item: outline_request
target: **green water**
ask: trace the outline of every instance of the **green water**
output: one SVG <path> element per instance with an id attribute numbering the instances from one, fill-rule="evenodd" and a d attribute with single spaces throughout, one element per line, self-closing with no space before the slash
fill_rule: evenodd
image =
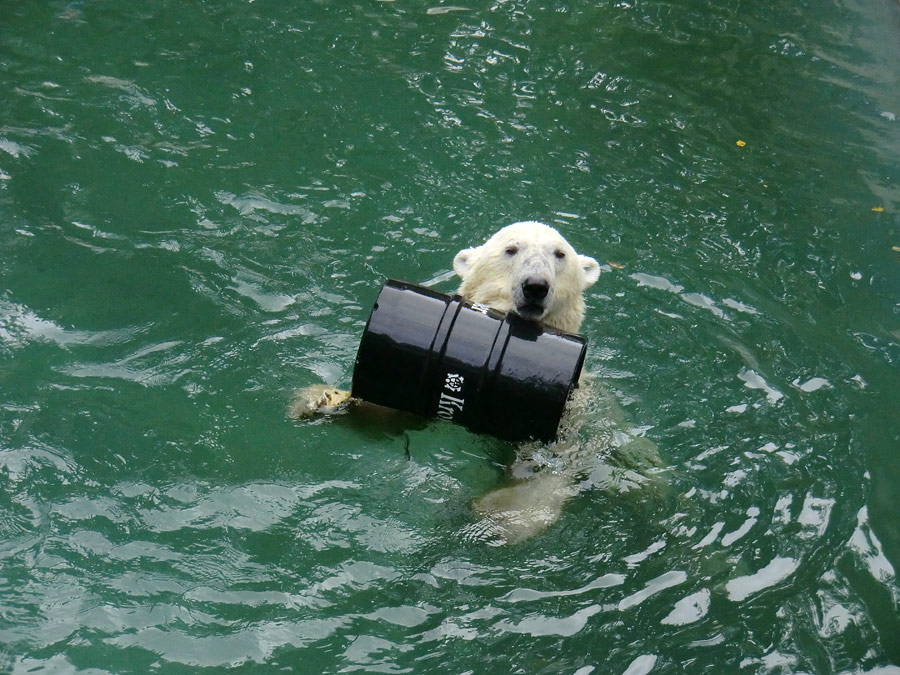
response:
<path id="1" fill-rule="evenodd" d="M 402 1 L 30 2 L 4 0 L 0 16 L 0 673 L 376 672 L 395 673 L 900 673 L 900 251 L 900 5 L 894 0 L 827 0 L 823 3 L 477 0 L 452 6 Z M 285 413 L 295 389 L 322 381 L 347 386 L 361 330 L 382 279 L 394 276 L 452 292 L 451 257 L 512 220 L 548 221 L 605 268 L 587 301 L 588 370 L 623 407 L 627 430 L 655 443 L 665 464 L 644 487 L 623 494 L 595 479 L 606 459 L 601 444 L 558 523 L 518 546 L 495 546 L 471 536 L 472 501 L 504 483 L 509 446 L 438 422 L 400 434 L 369 421 L 344 417 L 297 425 Z M 582 434 L 614 429 L 599 410 Z"/>

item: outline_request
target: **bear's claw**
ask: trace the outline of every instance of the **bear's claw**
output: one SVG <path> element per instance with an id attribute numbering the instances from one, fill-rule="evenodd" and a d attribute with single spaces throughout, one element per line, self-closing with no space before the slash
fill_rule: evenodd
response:
<path id="1" fill-rule="evenodd" d="M 350 392 L 325 385 L 314 385 L 301 390 L 296 396 L 289 409 L 289 416 L 293 419 L 301 419 L 310 417 L 319 412 L 326 412 L 347 401 L 351 396 Z"/>

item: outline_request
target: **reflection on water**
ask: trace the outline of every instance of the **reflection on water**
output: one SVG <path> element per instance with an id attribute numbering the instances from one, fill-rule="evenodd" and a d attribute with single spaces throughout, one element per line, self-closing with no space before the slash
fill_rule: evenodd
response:
<path id="1" fill-rule="evenodd" d="M 897 501 L 898 235 L 897 7 L 889 3 L 777 8 L 693 1 L 685 3 L 488 3 L 454 6 L 223 3 L 191 6 L 55 2 L 5 6 L 0 24 L 0 580 L 0 672 L 125 672 L 219 671 L 565 673 L 743 672 L 900 673 Z M 314 382 L 347 386 L 360 333 L 382 280 L 392 276 L 452 291 L 451 255 L 510 221 L 537 217 L 558 226 L 576 247 L 606 263 L 589 299 L 587 370 L 596 383 L 569 445 L 518 453 L 506 444 L 437 422 L 402 429 L 348 416 L 295 425 L 284 415 L 293 390 Z M 560 519 L 517 544 L 503 547 L 472 505 L 524 480 Z"/>

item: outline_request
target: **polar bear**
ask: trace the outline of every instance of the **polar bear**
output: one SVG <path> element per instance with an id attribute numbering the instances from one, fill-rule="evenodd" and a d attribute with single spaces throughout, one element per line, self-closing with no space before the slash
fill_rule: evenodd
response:
<path id="1" fill-rule="evenodd" d="M 481 245 L 461 250 L 453 259 L 453 270 L 462 279 L 458 293 L 468 301 L 518 315 L 566 332 L 578 333 L 585 314 L 584 291 L 598 280 L 601 268 L 595 259 L 578 253 L 555 228 L 537 221 L 522 221 L 503 227 Z M 510 467 L 511 484 L 496 489 L 476 500 L 473 506 L 480 519 L 464 529 L 464 535 L 498 545 L 517 543 L 533 537 L 559 518 L 565 501 L 580 490 L 576 481 L 584 472 L 585 462 L 572 459 L 598 453 L 595 447 L 584 447 L 578 437 L 577 429 L 591 414 L 590 407 L 605 397 L 603 393 L 590 394 L 585 391 L 594 388 L 581 386 L 563 419 L 560 441 L 549 449 L 537 443 L 523 444 L 517 448 L 516 459 Z M 350 392 L 323 386 L 314 386 L 302 391 L 292 406 L 291 416 L 296 418 L 309 416 L 322 409 L 328 410 L 349 400 Z M 604 474 L 600 482 L 624 484 L 621 475 Z M 548 455 L 562 460 L 556 463 L 534 458 Z M 626 473 L 625 483 L 634 476 Z"/>
<path id="2" fill-rule="evenodd" d="M 537 321 L 566 332 L 577 333 L 584 318 L 585 306 L 583 291 L 599 279 L 600 267 L 595 259 L 577 253 L 555 228 L 536 221 L 520 221 L 502 228 L 480 246 L 461 250 L 453 260 L 453 271 L 463 279 L 457 293 L 470 302 L 487 306 L 506 313 L 513 312 L 526 319 Z M 350 392 L 323 385 L 313 385 L 299 392 L 292 404 L 288 414 L 298 420 L 334 408 L 349 400 Z"/>

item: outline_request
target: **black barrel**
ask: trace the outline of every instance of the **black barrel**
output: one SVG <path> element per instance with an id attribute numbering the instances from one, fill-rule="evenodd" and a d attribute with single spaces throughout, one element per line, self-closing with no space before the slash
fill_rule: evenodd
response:
<path id="1" fill-rule="evenodd" d="M 553 442 L 567 399 L 578 382 L 586 351 L 586 340 L 578 335 L 565 333 L 522 318 L 401 281 L 387 280 L 381 289 L 361 339 L 353 373 L 352 396 L 377 404 L 429 417 L 439 417 L 503 439 L 515 441 L 530 439 Z"/>

